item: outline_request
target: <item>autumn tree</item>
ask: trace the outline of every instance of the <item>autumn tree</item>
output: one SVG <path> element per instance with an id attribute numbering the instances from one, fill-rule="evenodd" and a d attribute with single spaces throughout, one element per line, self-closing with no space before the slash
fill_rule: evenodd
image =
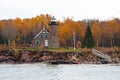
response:
<path id="1" fill-rule="evenodd" d="M 31 44 L 32 42 L 32 40 L 38 33 L 42 28 L 42 24 L 44 24 L 47 30 L 49 31 L 49 24 L 51 19 L 51 15 L 47 14 L 46 15 L 42 14 L 36 16 L 34 16 L 36 17 L 20 19 L 19 17 L 14 19 L 4 20 L 0 20 L 0 43 L 8 43 L 10 47 L 11 40 L 12 42 L 13 40 L 17 43 L 15 44 Z M 90 20 L 89 19 L 90 22 L 89 27 L 90 27 L 92 31 L 92 35 L 95 43 L 95 46 L 99 47 L 107 47 L 120 46 L 120 19 L 116 18 L 112 20 L 104 21 Z M 91 37 L 90 36 L 91 33 L 88 33 L 89 31 L 90 30 L 86 31 L 86 30 L 88 26 L 86 26 L 86 23 L 88 20 L 76 21 L 73 20 L 69 18 L 67 18 L 63 20 L 65 21 L 59 21 L 58 33 L 61 46 L 62 47 L 73 47 L 73 33 L 75 33 L 76 43 L 77 41 L 86 42 L 83 44 L 90 44 L 87 42 L 90 42 L 89 39 L 84 39 L 89 37 L 85 37 L 87 36 Z"/>
<path id="2" fill-rule="evenodd" d="M 120 19 L 116 18 L 117 19 L 114 19 L 116 23 L 115 22 L 115 26 L 118 27 L 114 29 L 117 29 L 115 33 L 114 40 L 114 46 L 120 46 Z"/>
<path id="3" fill-rule="evenodd" d="M 9 48 L 12 40 L 15 40 L 16 37 L 18 32 L 16 26 L 15 28 L 13 20 L 10 20 L 6 21 L 4 25 L 1 29 L 1 31 L 6 38 L 8 43 Z"/>
<path id="4" fill-rule="evenodd" d="M 64 47 L 66 47 L 67 42 L 65 41 L 68 41 L 71 36 L 71 34 L 72 34 L 69 26 L 65 25 L 65 26 L 60 27 L 58 33 L 61 43 L 63 46 Z"/>
<path id="5" fill-rule="evenodd" d="M 2 24 L 3 24 L 1 20 L 0 22 L 0 44 L 3 44 L 4 43 L 4 39 L 3 35 L 1 31 Z"/>
<path id="6" fill-rule="evenodd" d="M 99 47 L 100 42 L 101 38 L 101 30 L 99 24 L 100 23 L 95 20 L 92 25 L 92 32 L 94 40 L 95 44 L 96 42 L 96 47 Z"/>
<path id="7" fill-rule="evenodd" d="M 15 39 L 16 43 L 20 44 L 22 36 L 21 37 L 23 26 L 22 19 L 21 19 L 18 17 L 13 20 L 14 24 L 14 25 L 17 29 L 18 31 L 18 35 L 16 37 L 16 41 Z"/>
<path id="8" fill-rule="evenodd" d="M 22 26 L 23 24 L 21 34 L 22 39 L 21 37 L 21 43 L 23 44 L 27 44 L 28 41 L 29 43 L 28 35 L 30 32 L 31 26 L 30 19 L 23 19 Z"/>
<path id="9" fill-rule="evenodd" d="M 116 20 L 116 19 L 109 21 L 109 27 L 108 27 L 110 34 L 109 32 L 110 37 L 110 41 L 111 47 L 113 47 L 115 43 L 114 41 L 115 39 L 115 35 L 116 37 L 118 30 L 119 32 L 119 25 L 116 24 L 118 24 Z"/>
<path id="10" fill-rule="evenodd" d="M 77 42 L 78 41 L 82 41 L 84 36 L 85 36 L 85 29 L 86 27 L 83 21 L 77 21 L 77 22 L 69 18 L 64 19 L 64 22 L 62 22 L 58 23 L 60 24 L 59 27 L 58 31 L 60 31 L 58 33 L 60 37 L 60 41 L 65 44 L 67 45 L 65 46 L 73 47 L 73 33 L 75 33 L 76 41 Z M 62 35 L 63 34 L 65 35 Z"/>

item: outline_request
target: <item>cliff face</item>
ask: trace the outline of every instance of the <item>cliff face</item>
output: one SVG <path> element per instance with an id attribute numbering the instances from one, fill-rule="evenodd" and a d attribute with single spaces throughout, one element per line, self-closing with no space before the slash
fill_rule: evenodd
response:
<path id="1" fill-rule="evenodd" d="M 81 52 L 63 52 L 47 51 L 40 51 L 24 50 L 7 50 L 5 51 L 1 51 L 0 54 L 0 63 L 29 63 L 42 62 L 49 63 L 53 62 L 66 63 L 64 64 L 68 63 L 71 64 L 75 63 L 80 64 L 80 63 L 93 64 L 98 64 L 102 63 L 100 58 L 95 56 L 91 53 L 91 50 L 85 51 L 84 50 Z M 111 55 L 113 54 L 112 52 Z M 120 54 L 119 52 L 118 54 Z"/>

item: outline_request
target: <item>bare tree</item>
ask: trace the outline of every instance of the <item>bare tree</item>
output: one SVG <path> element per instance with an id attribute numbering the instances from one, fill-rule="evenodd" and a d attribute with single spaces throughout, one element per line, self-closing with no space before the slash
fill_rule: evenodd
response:
<path id="1" fill-rule="evenodd" d="M 13 20 L 7 20 L 1 29 L 1 31 L 6 38 L 8 42 L 8 46 L 10 47 L 11 41 L 15 39 L 17 35 L 18 31 L 14 24 Z"/>

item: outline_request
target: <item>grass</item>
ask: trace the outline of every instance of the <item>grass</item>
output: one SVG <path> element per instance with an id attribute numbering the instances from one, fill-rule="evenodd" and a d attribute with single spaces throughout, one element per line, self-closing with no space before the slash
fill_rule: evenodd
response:
<path id="1" fill-rule="evenodd" d="M 49 48 L 44 50 L 50 51 L 61 52 L 81 52 L 81 49 L 77 49 L 75 50 L 72 48 Z"/>
<path id="2" fill-rule="evenodd" d="M 62 52 L 81 52 L 81 49 L 77 49 L 75 50 L 72 48 L 31 48 L 27 47 L 29 48 L 19 48 L 19 50 L 26 50 L 39 51 L 49 51 Z"/>
<path id="3" fill-rule="evenodd" d="M 36 48 L 28 47 L 23 47 L 19 48 L 15 47 L 15 49 L 20 50 L 25 50 L 38 51 L 49 51 L 62 52 L 81 52 L 82 50 L 81 49 L 77 49 L 75 50 L 72 48 L 44 48 L 40 47 Z M 7 45 L 0 45 L 0 51 L 5 50 L 10 50 L 9 46 L 8 48 Z"/>
<path id="4" fill-rule="evenodd" d="M 38 48 L 32 48 L 29 47 L 25 48 L 18 48 L 18 50 L 26 50 L 37 51 L 40 49 Z"/>

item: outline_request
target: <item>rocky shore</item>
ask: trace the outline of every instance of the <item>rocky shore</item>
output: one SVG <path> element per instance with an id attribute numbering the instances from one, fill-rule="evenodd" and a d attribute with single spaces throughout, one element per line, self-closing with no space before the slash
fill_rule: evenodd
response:
<path id="1" fill-rule="evenodd" d="M 25 63 L 32 63 L 41 62 L 53 64 L 82 64 L 80 63 L 89 64 L 101 64 L 108 63 L 104 61 L 100 58 L 92 54 L 91 50 L 84 51 L 84 50 L 81 52 L 64 52 L 48 51 L 43 50 L 41 51 L 25 50 L 4 50 L 6 51 L 2 50 L 4 51 L 0 51 L 0 63 L 10 63 L 14 64 L 16 63 L 20 64 Z M 119 63 L 120 62 L 119 58 L 120 60 L 120 52 L 114 53 L 108 51 L 108 52 L 105 53 L 111 55 L 111 57 L 116 54 L 117 56 L 118 61 L 116 62 L 116 60 L 114 61 L 113 59 L 112 63 Z"/>

